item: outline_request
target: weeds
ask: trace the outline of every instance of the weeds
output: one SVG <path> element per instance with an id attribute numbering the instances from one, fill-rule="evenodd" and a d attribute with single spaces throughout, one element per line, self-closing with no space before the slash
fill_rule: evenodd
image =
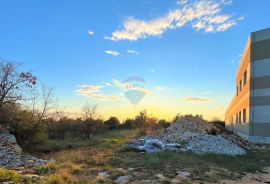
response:
<path id="1" fill-rule="evenodd" d="M 18 175 L 16 171 L 12 170 L 11 170 L 0 168 L 0 182 L 7 182 L 20 183 L 21 176 L 19 174 Z"/>

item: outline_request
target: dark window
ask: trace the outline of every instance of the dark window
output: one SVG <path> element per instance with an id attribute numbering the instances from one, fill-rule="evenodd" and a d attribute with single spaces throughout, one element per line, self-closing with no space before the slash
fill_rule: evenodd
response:
<path id="1" fill-rule="evenodd" d="M 242 90 L 242 80 L 240 80 L 240 93 Z"/>
<path id="2" fill-rule="evenodd" d="M 237 85 L 236 91 L 237 97 L 238 95 L 238 87 Z"/>
<path id="3" fill-rule="evenodd" d="M 239 113 L 239 122 L 240 124 L 242 119 L 241 118 L 241 110 Z"/>
<path id="4" fill-rule="evenodd" d="M 243 123 L 246 123 L 246 109 L 244 109 L 243 112 Z"/>
<path id="5" fill-rule="evenodd" d="M 247 71 L 245 71 L 244 76 L 244 86 L 246 84 L 247 80 Z"/>
<path id="6" fill-rule="evenodd" d="M 237 124 L 239 119 L 238 118 L 238 112 L 236 115 L 236 122 Z"/>

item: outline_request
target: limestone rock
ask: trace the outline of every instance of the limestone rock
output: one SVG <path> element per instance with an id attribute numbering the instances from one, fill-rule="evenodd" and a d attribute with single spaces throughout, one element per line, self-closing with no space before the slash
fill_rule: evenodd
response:
<path id="1" fill-rule="evenodd" d="M 39 159 L 28 154 L 23 153 L 21 148 L 20 147 L 17 143 L 15 136 L 11 134 L 4 128 L 0 125 L 0 167 L 9 168 L 11 168 L 17 170 L 22 170 L 26 169 L 23 167 L 37 167 L 53 161 L 51 160 L 45 160 Z"/>

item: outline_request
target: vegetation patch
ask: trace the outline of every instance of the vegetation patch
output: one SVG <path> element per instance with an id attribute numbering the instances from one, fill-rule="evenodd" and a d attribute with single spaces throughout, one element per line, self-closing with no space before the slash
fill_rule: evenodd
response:
<path id="1" fill-rule="evenodd" d="M 21 176 L 15 171 L 13 170 L 11 170 L 0 168 L 0 182 L 7 182 L 20 183 Z"/>

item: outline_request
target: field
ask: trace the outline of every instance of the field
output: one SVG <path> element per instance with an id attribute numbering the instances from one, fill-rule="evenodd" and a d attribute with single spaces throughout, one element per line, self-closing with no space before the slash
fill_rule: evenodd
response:
<path id="1" fill-rule="evenodd" d="M 140 131 L 136 130 L 114 130 L 98 135 L 91 141 L 78 144 L 77 141 L 65 143 L 70 148 L 49 154 L 47 153 L 43 155 L 43 158 L 49 158 L 54 157 L 55 163 L 38 168 L 38 173 L 43 176 L 39 183 L 49 183 L 53 184 L 68 183 L 110 183 L 115 180 L 120 176 L 130 176 L 130 182 L 137 183 L 148 183 L 152 182 L 169 183 L 173 181 L 180 181 L 175 179 L 178 171 L 187 171 L 192 174 L 190 177 L 182 178 L 181 183 L 215 183 L 227 179 L 236 180 L 250 173 L 262 172 L 263 168 L 269 166 L 270 162 L 270 147 L 265 146 L 255 147 L 249 150 L 247 155 L 234 157 L 214 154 L 198 155 L 190 152 L 182 153 L 167 152 L 150 154 L 134 152 L 128 149 L 125 143 L 135 137 L 139 136 Z M 98 176 L 98 174 L 105 171 L 107 176 L 102 175 Z M 56 147 L 56 142 L 51 141 L 50 144 Z M 157 176 L 159 173 L 164 177 Z"/>

